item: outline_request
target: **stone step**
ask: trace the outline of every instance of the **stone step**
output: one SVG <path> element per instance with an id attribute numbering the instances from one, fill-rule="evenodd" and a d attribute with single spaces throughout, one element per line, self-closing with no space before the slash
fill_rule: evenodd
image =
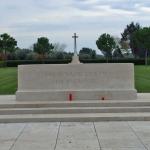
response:
<path id="1" fill-rule="evenodd" d="M 82 114 L 33 114 L 27 114 L 9 115 L 0 115 L 0 123 L 17 123 L 34 122 L 85 122 L 108 121 L 150 121 L 150 113 L 88 113 L 84 114 L 80 113 Z"/>
<path id="2" fill-rule="evenodd" d="M 146 107 L 150 106 L 150 100 L 136 100 L 130 101 L 132 100 L 121 101 L 116 100 L 118 101 L 113 100 L 115 101 L 75 101 L 71 102 L 65 101 L 49 102 L 17 102 L 18 101 L 12 102 L 0 102 L 0 109 L 11 108 L 36 108 L 53 107 L 137 107 L 146 106 Z"/>
<path id="3" fill-rule="evenodd" d="M 58 108 L 54 107 L 42 108 L 14 108 L 0 109 L 0 115 L 7 115 L 24 114 L 71 114 L 88 113 L 120 113 L 139 112 L 150 112 L 150 107 L 145 107 L 145 106 L 143 107 L 70 107 Z"/>

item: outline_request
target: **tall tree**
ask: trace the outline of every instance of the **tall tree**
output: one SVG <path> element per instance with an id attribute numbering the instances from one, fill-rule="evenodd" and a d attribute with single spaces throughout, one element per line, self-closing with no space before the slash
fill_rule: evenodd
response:
<path id="1" fill-rule="evenodd" d="M 34 53 L 35 52 L 42 56 L 42 59 L 44 59 L 46 55 L 50 53 L 54 47 L 50 42 L 49 44 L 49 39 L 45 37 L 40 37 L 39 39 L 38 37 L 37 44 L 36 42 L 33 46 Z"/>
<path id="2" fill-rule="evenodd" d="M 131 37 L 131 41 L 135 46 L 136 47 L 138 48 L 141 55 L 141 56 L 145 57 L 143 56 L 147 56 L 148 53 L 150 53 L 150 26 L 148 29 L 148 27 L 144 27 L 146 28 L 143 28 L 135 32 L 134 33 Z"/>
<path id="3" fill-rule="evenodd" d="M 0 52 L 3 53 L 4 57 L 5 60 L 7 57 L 7 53 L 10 52 L 11 53 L 15 51 L 16 50 L 17 42 L 15 39 L 6 33 L 2 34 L 0 36 Z"/>
<path id="4" fill-rule="evenodd" d="M 127 42 L 128 41 L 133 54 L 135 57 L 138 56 L 139 56 L 139 50 L 137 46 L 136 48 L 136 44 L 135 46 L 131 39 L 132 35 L 133 34 L 135 34 L 133 33 L 141 29 L 141 27 L 139 23 L 137 23 L 131 22 L 130 24 L 125 27 L 127 28 L 125 28 L 123 33 L 121 34 L 122 36 L 122 40 L 121 38 L 122 42 L 125 41 Z"/>
<path id="5" fill-rule="evenodd" d="M 96 44 L 98 48 L 103 53 L 106 58 L 112 58 L 112 54 L 114 49 L 116 46 L 116 44 L 114 38 L 110 35 L 105 33 L 101 35 L 96 42 Z"/>

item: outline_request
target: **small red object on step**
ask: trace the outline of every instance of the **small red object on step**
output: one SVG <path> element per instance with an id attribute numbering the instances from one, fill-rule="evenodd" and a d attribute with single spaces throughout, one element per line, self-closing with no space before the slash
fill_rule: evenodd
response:
<path id="1" fill-rule="evenodd" d="M 70 92 L 69 97 L 69 101 L 72 101 L 73 100 L 73 96 Z"/>
<path id="2" fill-rule="evenodd" d="M 105 100 L 105 97 L 101 97 L 101 100 Z"/>

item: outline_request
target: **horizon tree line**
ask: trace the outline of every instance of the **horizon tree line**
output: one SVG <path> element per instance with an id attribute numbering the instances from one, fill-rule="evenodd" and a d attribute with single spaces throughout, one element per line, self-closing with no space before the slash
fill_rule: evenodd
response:
<path id="1" fill-rule="evenodd" d="M 135 58 L 145 58 L 149 55 L 150 51 L 150 27 L 143 27 L 138 23 L 131 22 L 129 25 L 127 25 L 123 32 L 122 34 L 121 32 L 121 38 L 116 38 L 111 35 L 107 33 L 102 33 L 96 41 L 97 48 L 100 50 L 104 57 L 108 59 L 115 58 L 122 58 L 126 56 L 132 55 Z M 47 37 L 42 37 L 38 38 L 36 43 L 33 44 L 32 49 L 20 49 L 17 45 L 17 41 L 7 33 L 5 33 L 0 35 L 0 57 L 3 61 L 10 57 L 13 57 L 14 54 L 22 55 L 22 57 L 26 54 L 29 58 L 31 54 L 37 55 L 37 59 L 44 59 L 52 57 L 52 56 L 57 54 L 57 58 L 64 58 L 63 54 L 64 56 L 65 54 L 67 58 L 67 52 L 65 52 L 66 45 L 64 44 L 55 43 L 55 44 L 51 43 Z M 83 47 L 79 52 L 80 57 L 83 58 L 88 58 L 95 59 L 97 54 L 95 50 L 91 49 L 92 48 Z M 69 58 L 74 54 L 70 52 L 69 54 Z"/>

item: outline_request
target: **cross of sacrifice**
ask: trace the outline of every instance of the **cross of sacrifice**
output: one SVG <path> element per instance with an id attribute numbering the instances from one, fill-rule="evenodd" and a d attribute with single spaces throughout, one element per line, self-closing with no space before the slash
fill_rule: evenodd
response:
<path id="1" fill-rule="evenodd" d="M 77 41 L 78 35 L 77 37 L 76 33 L 73 34 L 75 35 L 71 37 L 74 38 L 74 54 L 78 55 L 77 54 Z"/>

